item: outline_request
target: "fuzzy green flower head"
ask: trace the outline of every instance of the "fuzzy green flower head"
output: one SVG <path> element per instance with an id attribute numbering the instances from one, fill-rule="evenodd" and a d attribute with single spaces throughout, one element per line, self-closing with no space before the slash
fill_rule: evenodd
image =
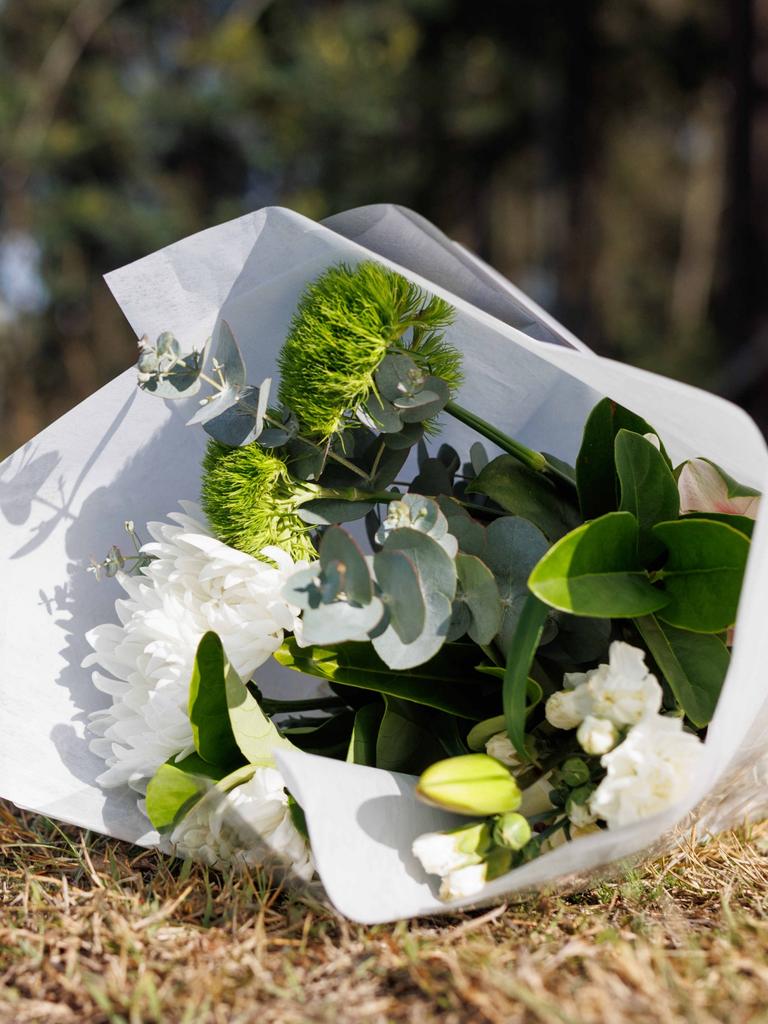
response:
<path id="1" fill-rule="evenodd" d="M 444 329 L 454 321 L 454 309 L 441 298 L 431 296 L 399 274 L 369 260 L 353 268 L 343 263 L 329 269 L 305 289 L 279 359 L 281 377 L 279 396 L 282 403 L 295 412 L 303 428 L 311 434 L 326 438 L 339 431 L 375 390 L 374 373 L 389 351 L 407 351 L 423 372 L 443 379 L 453 394 L 461 383 L 461 354 L 445 340 Z"/>
<path id="2" fill-rule="evenodd" d="M 292 480 L 284 462 L 254 443 L 236 449 L 210 441 L 203 462 L 202 487 L 202 506 L 213 532 L 221 541 L 256 557 L 262 557 L 261 552 L 266 546 L 275 545 L 288 552 L 295 561 L 316 559 L 316 552 L 309 535 L 309 528 L 298 516 L 297 509 L 308 497 L 306 486 Z"/>

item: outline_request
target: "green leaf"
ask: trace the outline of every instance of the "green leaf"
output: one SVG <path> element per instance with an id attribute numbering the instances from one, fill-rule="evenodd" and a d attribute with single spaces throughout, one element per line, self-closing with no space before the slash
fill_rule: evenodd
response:
<path id="1" fill-rule="evenodd" d="M 659 450 L 643 436 L 622 428 L 615 437 L 615 461 L 620 487 L 620 510 L 632 513 L 639 522 L 639 552 L 641 563 L 646 564 L 664 552 L 663 544 L 650 532 L 656 523 L 677 519 L 680 507 L 678 487 L 671 469 Z"/>
<path id="2" fill-rule="evenodd" d="M 603 618 L 634 617 L 651 613 L 663 607 L 670 598 L 650 584 L 647 574 L 638 565 L 637 547 L 639 530 L 636 518 L 628 512 L 613 512 L 585 524 L 564 537 L 545 554 L 529 577 L 529 588 L 540 600 L 553 607 L 571 614 Z"/>
<path id="3" fill-rule="evenodd" d="M 520 758 L 524 761 L 530 760 L 525 741 L 526 709 L 526 699 L 530 669 L 537 650 L 548 612 L 546 605 L 534 596 L 529 596 L 520 616 L 514 640 L 510 647 L 505 670 L 502 697 L 506 731 Z"/>
<path id="4" fill-rule="evenodd" d="M 656 525 L 653 532 L 667 546 L 669 557 L 660 574 L 668 603 L 659 611 L 658 618 L 671 625 L 701 633 L 720 633 L 734 624 L 751 541 L 739 531 L 725 524 L 705 519 L 687 518 Z"/>
<path id="5" fill-rule="evenodd" d="M 726 472 L 718 465 L 711 460 L 707 459 L 702 460 L 708 462 L 718 473 L 726 484 L 727 494 L 729 498 L 747 497 L 761 497 L 761 492 L 749 486 L 742 484 Z"/>
<path id="6" fill-rule="evenodd" d="M 338 499 L 316 499 L 302 505 L 298 510 L 297 514 L 303 521 L 311 525 L 324 525 L 355 521 L 364 517 L 371 509 L 375 507 L 375 503 L 366 501 L 346 501 Z"/>
<path id="7" fill-rule="evenodd" d="M 475 479 L 468 484 L 466 492 L 485 494 L 507 511 L 532 522 L 551 540 L 561 537 L 579 521 L 575 508 L 564 500 L 554 484 L 543 474 L 528 468 L 511 455 L 502 455 L 490 462 Z"/>
<path id="8" fill-rule="evenodd" d="M 434 734 L 432 723 L 419 706 L 390 697 L 385 697 L 385 707 L 376 742 L 376 768 L 418 774 L 427 766 L 440 758 L 443 752 Z"/>
<path id="9" fill-rule="evenodd" d="M 375 576 L 382 591 L 380 598 L 389 614 L 389 622 L 403 644 L 410 644 L 417 640 L 424 628 L 426 616 L 426 606 L 422 594 L 418 572 L 412 559 L 403 551 L 385 549 L 375 554 L 373 561 Z"/>
<path id="10" fill-rule="evenodd" d="M 749 517 L 736 514 L 708 512 L 690 512 L 681 517 L 682 520 L 694 519 L 704 519 L 722 523 L 732 527 L 751 539 L 754 531 L 755 521 Z"/>
<path id="11" fill-rule="evenodd" d="M 636 624 L 652 655 L 667 681 L 677 701 L 691 722 L 698 728 L 706 726 L 712 718 L 730 662 L 730 653 L 720 638 L 714 635 L 695 633 L 659 623 L 654 615 L 637 618 Z"/>
<path id="12" fill-rule="evenodd" d="M 405 644 L 392 626 L 371 639 L 376 652 L 391 669 L 410 669 L 426 662 L 436 654 L 447 638 L 451 619 L 452 602 L 456 591 L 456 568 L 453 560 L 439 543 L 426 534 L 410 528 L 392 530 L 385 543 L 384 552 L 404 552 L 416 567 L 425 608 L 425 619 L 423 628 L 416 640 Z"/>
<path id="13" fill-rule="evenodd" d="M 240 759 L 240 752 L 229 720 L 225 682 L 225 656 L 219 636 L 213 632 L 207 632 L 201 639 L 197 649 L 190 686 L 188 706 L 194 744 L 201 758 L 213 765 L 234 766 Z"/>
<path id="14" fill-rule="evenodd" d="M 615 465 L 615 438 L 622 428 L 641 435 L 656 432 L 645 420 L 610 399 L 606 398 L 599 402 L 592 411 L 586 422 L 582 442 L 576 463 L 577 490 L 583 519 L 592 519 L 619 508 L 619 483 Z M 662 456 L 671 468 L 666 453 L 662 451 Z"/>
<path id="15" fill-rule="evenodd" d="M 227 704 L 229 720 L 237 745 L 248 763 L 272 765 L 274 761 L 273 754 L 275 749 L 295 749 L 294 745 L 282 735 L 274 724 L 264 713 L 256 700 L 231 666 L 227 666 L 225 681 Z"/>
<path id="16" fill-rule="evenodd" d="M 325 532 L 319 547 L 319 558 L 321 566 L 324 570 L 335 566 L 342 580 L 341 589 L 345 592 L 348 600 L 359 605 L 367 605 L 373 597 L 373 586 L 367 562 L 360 548 L 347 532 L 338 526 L 331 526 Z"/>
<path id="17" fill-rule="evenodd" d="M 389 669 L 370 644 L 350 643 L 336 648 L 333 655 L 315 659 L 312 648 L 299 648 L 292 638 L 288 638 L 275 654 L 276 660 L 282 665 L 326 680 L 331 683 L 341 684 L 404 699 L 468 719 L 475 720 L 485 715 L 485 703 L 477 692 L 473 660 L 478 649 L 470 645 L 469 657 L 464 657 L 462 645 L 452 645 L 427 663 L 415 667 L 406 673 Z"/>
<path id="18" fill-rule="evenodd" d="M 502 607 L 498 587 L 492 572 L 478 557 L 460 553 L 456 556 L 456 567 L 461 590 L 460 596 L 470 613 L 471 617 L 467 630 L 471 639 L 480 646 L 488 645 L 500 630 L 502 619 Z"/>
<path id="19" fill-rule="evenodd" d="M 374 767 L 376 766 L 376 743 L 385 706 L 379 702 L 365 705 L 356 712 L 355 719 L 346 760 L 350 763 Z"/>
<path id="20" fill-rule="evenodd" d="M 175 765 L 164 763 L 157 771 L 147 785 L 146 796 L 146 812 L 154 828 L 161 830 L 171 827 L 207 789 L 203 778 L 183 770 Z"/>
<path id="21" fill-rule="evenodd" d="M 321 718 L 305 716 L 292 719 L 281 725 L 284 737 L 300 749 L 307 752 L 333 756 L 337 753 L 346 753 L 354 722 L 354 713 L 348 709 L 342 709 L 329 716 Z"/>

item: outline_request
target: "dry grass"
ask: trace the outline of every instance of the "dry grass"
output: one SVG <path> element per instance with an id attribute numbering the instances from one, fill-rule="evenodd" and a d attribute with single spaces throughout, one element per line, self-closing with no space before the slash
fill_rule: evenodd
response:
<path id="1" fill-rule="evenodd" d="M 726 1021 L 730 1024 L 768 1021 L 768 824 L 723 836 L 721 840 L 651 865 L 644 872 L 576 897 L 546 897 L 476 915 L 368 928 L 350 925 L 319 904 L 273 889 L 266 878 L 224 878 L 103 837 L 87 835 L 0 805 L 0 854 L 3 868 L 0 925 L 0 1022 L 68 1024 L 163 1022 L 195 1024 L 297 1022 L 493 1022 L 539 1024 Z"/>

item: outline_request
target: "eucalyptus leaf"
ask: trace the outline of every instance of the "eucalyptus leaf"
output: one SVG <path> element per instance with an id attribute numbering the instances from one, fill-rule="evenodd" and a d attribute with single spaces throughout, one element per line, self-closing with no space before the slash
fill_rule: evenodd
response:
<path id="1" fill-rule="evenodd" d="M 246 385 L 246 369 L 239 346 L 227 321 L 223 320 L 218 323 L 218 331 L 214 334 L 215 340 L 213 346 L 212 366 L 214 373 L 220 374 L 222 378 L 222 383 L 234 388 Z"/>
<path id="2" fill-rule="evenodd" d="M 376 428 L 389 434 L 394 434 L 401 430 L 403 423 L 399 410 L 390 401 L 375 393 L 371 393 L 363 410 L 366 417 Z"/>
<path id="3" fill-rule="evenodd" d="M 342 589 L 345 593 L 348 601 L 358 605 L 367 605 L 373 597 L 373 585 L 368 564 L 359 546 L 346 531 L 337 526 L 331 526 L 325 531 L 318 551 L 320 564 L 323 570 L 334 564 L 342 579 Z"/>
<path id="4" fill-rule="evenodd" d="M 470 612 L 470 621 L 467 631 L 471 639 L 480 646 L 489 645 L 501 628 L 502 616 L 502 606 L 498 587 L 492 571 L 477 557 L 459 553 L 456 558 L 456 566 L 460 588 L 460 596 Z"/>
<path id="5" fill-rule="evenodd" d="M 712 718 L 730 662 L 730 654 L 726 646 L 718 636 L 690 632 L 659 622 L 654 615 L 636 619 L 636 624 L 652 655 L 667 681 L 676 699 L 691 722 L 698 728 L 706 726 Z"/>
<path id="6" fill-rule="evenodd" d="M 380 596 L 389 617 L 389 624 L 404 645 L 416 642 L 424 627 L 426 616 L 426 606 L 416 565 L 407 552 L 388 549 L 375 553 L 373 560 L 374 572 L 381 591 Z"/>
<path id="7" fill-rule="evenodd" d="M 629 512 L 612 512 L 585 524 L 565 536 L 546 553 L 529 576 L 529 589 L 542 601 L 557 609 L 577 615 L 605 618 L 634 617 L 651 613 L 664 607 L 670 599 L 667 595 L 653 586 L 644 570 L 640 567 L 637 553 L 639 530 L 638 521 Z"/>
<path id="8" fill-rule="evenodd" d="M 302 619 L 302 640 L 308 644 L 333 644 L 367 640 L 381 622 L 384 615 L 384 607 L 379 597 L 374 597 L 370 602 L 363 606 L 351 604 L 345 601 L 338 601 L 305 610 Z"/>
<path id="9" fill-rule="evenodd" d="M 402 425 L 402 429 L 395 433 L 389 432 L 381 434 L 381 440 L 388 448 L 396 450 L 409 449 L 419 442 L 424 436 L 425 428 L 423 423 L 409 423 Z"/>
<path id="10" fill-rule="evenodd" d="M 438 506 L 446 518 L 449 532 L 455 537 L 462 552 L 484 559 L 486 550 L 486 530 L 484 526 L 471 517 L 467 511 L 453 498 L 446 494 L 439 494 L 436 499 Z"/>
<path id="11" fill-rule="evenodd" d="M 217 405 L 218 397 L 211 400 L 206 409 L 208 416 L 200 420 L 206 433 L 222 444 L 232 447 L 240 447 L 251 443 L 261 436 L 264 425 L 264 419 L 267 409 L 270 381 L 265 381 L 261 387 L 246 387 L 239 390 L 235 401 L 221 407 Z"/>
<path id="12" fill-rule="evenodd" d="M 672 626 L 703 633 L 720 633 L 734 624 L 750 545 L 749 539 L 733 527 L 712 520 L 688 518 L 656 525 L 653 532 L 668 548 L 669 556 L 660 574 L 668 603 L 658 611 L 658 618 Z"/>
<path id="13" fill-rule="evenodd" d="M 422 388 L 425 380 L 425 375 L 410 356 L 403 353 L 388 353 L 376 369 L 375 378 L 377 388 L 382 397 L 390 402 L 394 402 L 402 397 L 413 394 Z"/>
<path id="14" fill-rule="evenodd" d="M 482 493 L 489 497 L 505 510 L 532 522 L 551 540 L 561 537 L 578 522 L 578 515 L 574 507 L 564 499 L 554 484 L 543 474 L 530 469 L 510 455 L 502 455 L 493 460 L 467 487 L 467 493 Z"/>
<path id="15" fill-rule="evenodd" d="M 434 458 L 427 458 L 421 462 L 418 473 L 409 486 L 409 492 L 428 496 L 449 495 L 453 488 L 453 475 L 441 460 Z"/>

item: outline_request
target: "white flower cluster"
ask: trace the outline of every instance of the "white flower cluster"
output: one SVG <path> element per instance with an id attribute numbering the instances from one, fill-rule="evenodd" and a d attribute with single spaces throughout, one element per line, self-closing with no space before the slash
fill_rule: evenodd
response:
<path id="1" fill-rule="evenodd" d="M 569 814 L 574 825 L 585 825 L 598 818 L 604 820 L 610 828 L 619 827 L 659 812 L 683 797 L 693 783 L 704 747 L 697 736 L 684 730 L 682 718 L 660 715 L 662 692 L 658 682 L 644 664 L 644 651 L 617 640 L 610 647 L 609 662 L 588 673 L 572 673 L 565 676 L 565 689 L 552 695 L 546 705 L 546 716 L 551 725 L 563 729 L 577 729 L 577 740 L 587 753 L 600 756 L 606 774 L 586 804 L 575 806 Z M 627 737 L 616 747 L 621 730 L 628 728 Z"/>
<path id="2" fill-rule="evenodd" d="M 117 579 L 128 595 L 115 603 L 120 624 L 108 623 L 96 627 L 86 635 L 95 652 L 84 660 L 83 667 L 98 666 L 92 677 L 95 687 L 112 697 L 112 705 L 91 715 L 92 748 L 108 765 L 97 781 L 105 787 L 129 784 L 142 793 L 148 780 L 166 760 L 193 752 L 192 733 L 187 711 L 189 685 L 197 644 L 206 631 L 216 631 L 235 670 L 246 679 L 282 644 L 284 630 L 293 628 L 297 611 L 280 597 L 285 580 L 296 568 L 290 557 L 278 547 L 264 550 L 271 562 L 259 560 L 218 541 L 200 521 L 202 514 L 193 504 L 182 502 L 183 513 L 171 514 L 169 523 L 149 523 L 148 530 L 153 539 L 142 550 L 154 558 L 138 577 L 119 573 Z"/>
<path id="3" fill-rule="evenodd" d="M 439 875 L 441 879 L 439 898 L 446 901 L 470 897 L 480 892 L 485 884 L 488 866 L 479 850 L 486 845 L 487 828 L 481 824 L 472 824 L 447 832 L 424 833 L 413 842 L 412 851 L 427 873 Z"/>
<path id="4" fill-rule="evenodd" d="M 591 754 L 604 754 L 616 744 L 619 728 L 637 724 L 645 715 L 657 713 L 661 705 L 662 691 L 658 682 L 645 665 L 643 651 L 621 641 L 614 641 L 609 648 L 609 662 L 588 673 L 566 673 L 564 684 L 566 688 L 552 695 L 547 702 L 545 712 L 547 720 L 556 728 L 565 729 L 578 728 L 577 738 L 585 751 Z"/>
<path id="5" fill-rule="evenodd" d="M 287 553 L 276 547 L 265 548 L 263 561 L 219 542 L 201 522 L 202 514 L 192 503 L 182 502 L 183 512 L 170 515 L 171 522 L 147 524 L 152 540 L 141 549 L 153 559 L 139 576 L 120 574 L 116 577 L 128 596 L 115 602 L 119 622 L 97 626 L 86 635 L 94 652 L 83 661 L 84 667 L 99 666 L 93 674 L 94 685 L 112 698 L 109 706 L 90 715 L 91 748 L 108 766 L 96 781 L 107 788 L 128 784 L 141 794 L 159 767 L 171 758 L 179 760 L 194 750 L 188 707 L 189 687 L 197 645 L 205 632 L 216 631 L 235 670 L 246 680 L 282 644 L 284 630 L 293 629 L 298 611 L 280 596 L 286 579 L 298 568 Z M 299 871 L 310 871 L 306 845 L 287 815 L 282 779 L 276 769 L 260 769 L 251 781 L 228 794 L 209 820 L 206 801 L 177 827 L 171 838 L 182 855 L 219 864 L 231 859 L 240 835 L 229 822 L 233 809 L 276 850 L 282 850 Z"/>
<path id="6" fill-rule="evenodd" d="M 210 866 L 223 867 L 232 864 L 256 865 L 262 862 L 262 843 L 279 859 L 287 863 L 300 878 L 308 881 L 314 873 L 314 864 L 305 840 L 294 825 L 290 814 L 282 776 L 275 768 L 259 766 L 250 780 L 224 794 L 213 804 L 206 795 L 171 832 L 170 840 L 178 856 L 202 861 Z"/>

